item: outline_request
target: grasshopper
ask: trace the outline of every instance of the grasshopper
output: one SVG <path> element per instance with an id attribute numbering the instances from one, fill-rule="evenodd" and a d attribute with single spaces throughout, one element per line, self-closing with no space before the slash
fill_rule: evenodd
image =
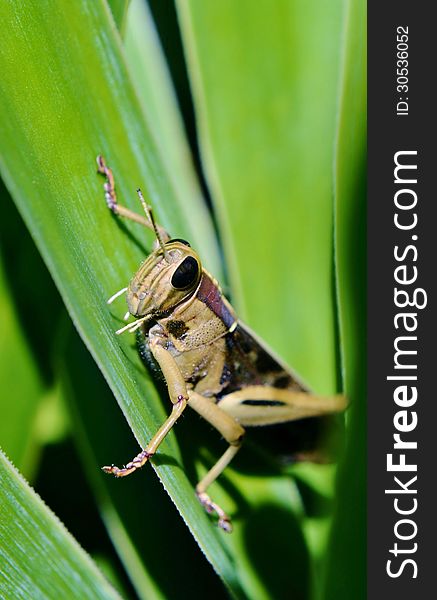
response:
<path id="1" fill-rule="evenodd" d="M 117 334 L 136 331 L 140 339 L 140 353 L 152 366 L 157 363 L 165 379 L 172 406 L 171 413 L 145 448 L 121 469 L 115 465 L 103 467 L 103 471 L 119 477 L 127 476 L 142 467 L 156 452 L 160 444 L 188 405 L 219 431 L 228 444 L 227 449 L 196 487 L 197 498 L 208 513 L 215 513 L 220 528 L 227 532 L 232 532 L 231 520 L 221 507 L 210 498 L 207 491 L 235 456 L 241 447 L 245 433 L 245 427 L 270 425 L 342 411 L 346 405 L 345 396 L 337 395 L 325 397 L 314 395 L 292 370 L 281 362 L 237 317 L 231 305 L 223 295 L 218 283 L 202 266 L 199 256 L 184 239 L 173 239 L 162 227 L 156 224 L 151 208 L 146 203 L 139 189 L 137 191 L 146 216 L 140 215 L 119 204 L 117 200 L 113 174 L 102 156 L 97 156 L 98 172 L 105 176 L 105 199 L 110 210 L 117 215 L 134 221 L 154 231 L 156 238 L 151 252 L 127 286 L 112 296 L 108 303 L 126 292 L 128 311 L 126 318 L 132 315 L 135 320 L 118 330 Z"/>

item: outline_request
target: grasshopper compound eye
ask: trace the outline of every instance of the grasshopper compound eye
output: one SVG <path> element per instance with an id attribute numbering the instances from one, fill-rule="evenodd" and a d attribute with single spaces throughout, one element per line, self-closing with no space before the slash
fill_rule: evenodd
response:
<path id="1" fill-rule="evenodd" d="M 171 284 L 175 289 L 180 290 L 185 289 L 189 287 L 197 280 L 199 272 L 199 265 L 195 258 L 191 256 L 187 256 L 183 261 L 177 268 L 174 273 L 171 280 Z"/>

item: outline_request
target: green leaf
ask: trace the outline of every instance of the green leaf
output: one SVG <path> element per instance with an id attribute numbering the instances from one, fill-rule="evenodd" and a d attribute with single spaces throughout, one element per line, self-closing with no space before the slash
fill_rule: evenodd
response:
<path id="1" fill-rule="evenodd" d="M 344 11 L 343 0 L 330 2 L 285 0 L 276 2 L 178 0 L 177 4 L 194 98 L 203 164 L 216 210 L 229 270 L 233 302 L 241 317 L 301 374 L 316 391 L 327 394 L 338 389 L 339 356 L 334 268 L 333 209 L 334 164 Z M 245 518 L 257 510 L 257 489 L 262 489 L 265 505 L 282 517 L 283 526 L 258 539 L 259 547 L 269 548 L 274 558 L 265 573 L 253 559 L 251 577 L 260 587 L 250 589 L 257 598 L 271 588 L 275 579 L 289 595 L 305 598 L 322 583 L 316 560 L 325 554 L 329 521 L 318 510 L 315 518 L 303 520 L 299 504 L 291 499 L 292 494 L 283 495 L 285 510 L 281 512 L 273 482 L 267 478 L 256 481 L 252 479 L 239 482 L 239 490 L 249 500 Z M 303 465 L 295 470 L 299 491 L 312 500 L 305 505 L 322 503 L 332 496 L 334 471 L 328 467 Z M 297 562 L 291 548 L 283 545 L 286 538 L 292 538 L 301 557 L 311 552 L 314 562 Z M 238 550 L 241 556 L 251 556 L 253 549 L 247 536 Z M 302 539 L 296 517 L 307 538 Z"/>
<path id="2" fill-rule="evenodd" d="M 132 0 L 128 14 L 124 43 L 127 63 L 146 120 L 173 187 L 182 199 L 181 205 L 185 221 L 196 226 L 196 242 L 199 248 L 208 250 L 201 256 L 204 264 L 220 281 L 223 272 L 216 237 L 210 221 L 210 216 L 195 175 L 191 156 L 185 137 L 184 130 L 166 62 L 162 53 L 157 34 L 147 4 L 141 0 Z"/>
<path id="3" fill-rule="evenodd" d="M 21 468 L 29 469 L 31 434 L 35 417 L 39 403 L 42 397 L 44 388 L 42 379 L 27 345 L 26 340 L 14 309 L 13 299 L 4 273 L 3 266 L 0 261 L 0 326 L 2 333 L 0 340 L 0 385 L 4 399 L 2 403 L 2 417 L 0 421 L 0 439 L 2 447 Z"/>
<path id="4" fill-rule="evenodd" d="M 44 504 L 0 451 L 0 558 L 2 566 L 0 573 L 0 596 L 4 598 L 50 598 L 55 597 L 93 599 L 114 599 L 120 597 L 104 578 L 93 562 L 67 531 L 57 518 Z"/>
<path id="5" fill-rule="evenodd" d="M 0 423 L 0 445 L 14 463 L 27 478 L 31 478 L 38 466 L 42 445 L 49 440 L 59 439 L 65 434 L 67 423 L 66 415 L 63 411 L 51 367 L 51 360 L 56 327 L 59 316 L 65 311 L 49 274 L 12 200 L 1 182 L 0 187 L 0 197 L 2 217 L 0 224 L 0 321 L 3 334 L 0 341 L 1 346 L 0 385 L 3 392 L 2 413 L 3 417 Z M 32 310 L 29 311 L 29 289 L 32 295 Z"/>
<path id="6" fill-rule="evenodd" d="M 337 388 L 335 300 L 333 268 L 332 213 L 333 166 L 343 9 L 343 0 L 322 3 L 318 0 L 240 1 L 203 2 L 196 0 L 179 0 L 178 6 L 198 121 L 203 162 L 217 212 L 229 267 L 233 301 L 241 316 L 317 390 L 328 394 Z"/>
<path id="7" fill-rule="evenodd" d="M 24 297 L 40 272 L 40 267 L 45 268 L 39 256 L 31 252 L 33 244 L 12 201 L 2 183 L 0 181 L 0 199 L 2 218 L 0 222 L 0 326 L 2 333 L 0 340 L 0 351 L 2 359 L 0 363 L 0 388 L 2 392 L 2 398 L 0 426 L 0 445 L 21 471 L 27 475 L 32 472 L 38 461 L 38 446 L 35 434 L 35 422 L 48 386 L 48 372 L 43 363 L 47 355 L 46 348 L 35 348 L 40 337 L 39 327 L 44 319 L 34 319 L 36 310 L 31 317 L 27 311 L 22 312 Z M 37 291 L 33 299 L 33 307 L 39 304 L 40 295 Z M 45 311 L 49 308 L 46 300 Z"/>
<path id="8" fill-rule="evenodd" d="M 366 319 L 366 76 L 366 3 L 362 0 L 348 0 L 345 24 L 345 40 L 335 165 L 335 251 L 338 291 L 338 300 L 344 388 L 349 401 L 347 453 L 339 475 L 339 495 L 330 545 L 330 556 L 325 599 L 366 599 L 367 487 L 366 459 L 367 455 L 366 402 L 367 398 L 366 345 L 367 334 Z"/>
<path id="9" fill-rule="evenodd" d="M 150 247 L 151 238 L 138 227 L 117 223 L 104 205 L 101 178 L 96 175 L 95 157 L 100 151 L 115 169 L 119 193 L 124 203 L 138 210 L 134 190 L 139 184 L 154 207 L 159 221 L 171 231 L 193 241 L 207 261 L 214 262 L 214 246 L 205 245 L 199 232 L 211 226 L 195 198 L 185 198 L 172 183 L 153 140 L 127 70 L 118 36 L 106 5 L 99 1 L 90 3 L 85 1 L 50 6 L 50 11 L 41 10 L 42 3 L 29 0 L 23 3 L 7 2 L 0 6 L 0 15 L 6 26 L 0 50 L 0 66 L 2 71 L 0 141 L 2 175 L 30 230 L 78 330 L 111 387 L 139 443 L 144 447 L 165 417 L 165 412 L 153 387 L 148 381 L 130 337 L 117 338 L 114 334 L 124 310 L 118 303 L 108 310 L 106 299 L 115 291 L 125 285 L 146 253 L 142 240 Z M 239 589 L 231 559 L 223 544 L 222 534 L 215 529 L 195 498 L 192 486 L 179 466 L 180 455 L 172 433 L 162 445 L 162 454 L 172 456 L 171 462 L 154 465 L 161 479 L 205 554 L 230 589 L 237 593 Z M 189 204 L 191 217 L 189 222 L 182 217 Z"/>
<path id="10" fill-rule="evenodd" d="M 123 36 L 124 34 L 130 0 L 108 0 L 108 4 L 111 10 L 114 21 L 118 29 Z"/>

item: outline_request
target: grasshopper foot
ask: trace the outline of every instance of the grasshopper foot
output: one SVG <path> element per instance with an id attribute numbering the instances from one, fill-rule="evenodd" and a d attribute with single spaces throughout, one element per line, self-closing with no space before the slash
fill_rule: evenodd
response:
<path id="1" fill-rule="evenodd" d="M 208 494 L 204 492 L 196 492 L 198 498 L 200 502 L 205 509 L 208 514 L 215 513 L 218 517 L 218 526 L 226 532 L 231 533 L 233 529 L 230 517 L 223 511 L 219 505 L 212 501 Z"/>
<path id="2" fill-rule="evenodd" d="M 97 158 L 98 172 L 106 177 L 106 181 L 104 185 L 105 197 L 106 202 L 109 209 L 117 215 L 118 209 L 117 200 L 115 190 L 115 186 L 114 177 L 111 169 L 107 167 L 106 162 L 103 156 L 99 155 Z"/>
<path id="3" fill-rule="evenodd" d="M 118 478 L 126 476 L 132 473 L 143 466 L 153 454 L 143 450 L 130 462 L 122 468 L 120 468 L 114 465 L 101 467 L 105 473 L 112 474 Z"/>

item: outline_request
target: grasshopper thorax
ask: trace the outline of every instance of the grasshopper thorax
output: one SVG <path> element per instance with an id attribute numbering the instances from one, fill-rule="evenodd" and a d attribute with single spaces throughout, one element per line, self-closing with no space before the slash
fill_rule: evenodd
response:
<path id="1" fill-rule="evenodd" d="M 159 318 L 165 315 L 184 300 L 192 296 L 199 284 L 202 272 L 201 262 L 196 252 L 183 240 L 176 239 L 167 241 L 162 249 L 159 245 L 144 262 L 132 279 L 127 290 L 127 300 L 129 311 L 134 317 L 141 317 Z"/>

